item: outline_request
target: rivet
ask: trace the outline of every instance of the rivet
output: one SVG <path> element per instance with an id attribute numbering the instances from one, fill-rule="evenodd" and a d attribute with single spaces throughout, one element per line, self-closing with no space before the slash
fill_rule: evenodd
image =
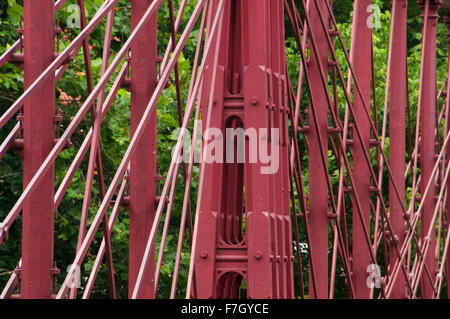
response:
<path id="1" fill-rule="evenodd" d="M 200 257 L 203 259 L 206 259 L 208 255 L 208 252 L 206 250 L 202 250 L 200 253 Z"/>

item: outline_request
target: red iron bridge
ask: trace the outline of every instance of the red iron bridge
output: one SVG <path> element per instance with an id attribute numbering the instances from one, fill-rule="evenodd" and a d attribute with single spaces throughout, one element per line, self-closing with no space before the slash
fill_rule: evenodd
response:
<path id="1" fill-rule="evenodd" d="M 113 27 L 118 0 L 105 0 L 89 19 L 84 12 L 87 1 L 78 0 L 80 31 L 61 49 L 59 42 L 65 31 L 60 29 L 54 15 L 67 4 L 65 0 L 24 0 L 23 26 L 19 27 L 18 42 L 12 43 L 0 58 L 0 66 L 10 62 L 24 69 L 24 92 L 0 114 L 0 129 L 6 138 L 0 142 L 0 159 L 10 152 L 20 152 L 23 166 L 23 188 L 12 207 L 0 212 L 0 243 L 6 248 L 12 231 L 21 235 L 20 258 L 11 262 L 18 265 L 2 289 L 1 298 L 90 298 L 101 267 L 107 271 L 109 297 L 118 298 L 114 252 L 114 227 L 119 215 L 129 215 L 128 298 L 157 298 L 164 262 L 171 257 L 170 297 L 287 299 L 294 298 L 334 298 L 338 290 L 349 298 L 445 298 L 450 296 L 450 101 L 448 97 L 448 78 L 437 78 L 437 29 L 441 26 L 450 28 L 450 1 L 419 0 L 422 26 L 420 71 L 418 90 L 409 88 L 407 41 L 409 0 L 392 0 L 386 73 L 374 67 L 374 4 L 371 0 L 354 0 L 350 43 L 346 43 L 333 13 L 340 1 L 315 0 L 131 0 L 131 35 L 112 51 Z M 74 251 L 64 251 L 72 260 L 70 265 L 55 265 L 55 213 L 69 190 L 79 169 L 84 177 L 84 195 L 79 213 L 78 240 Z M 129 143 L 111 178 L 106 180 L 100 145 L 105 121 L 112 113 L 119 91 L 124 88 L 130 92 Z M 57 84 L 79 53 L 83 55 L 88 93 L 74 113 L 64 123 L 55 94 Z M 164 90 L 175 88 L 179 133 L 163 172 L 158 165 L 158 109 Z M 188 44 L 194 51 L 188 88 L 180 86 L 180 56 Z M 95 31 L 104 33 L 101 67 L 93 69 L 89 41 Z M 55 172 L 61 153 L 70 147 L 76 150 L 64 177 L 56 183 Z M 294 34 L 296 62 L 287 60 L 285 33 Z M 158 30 L 162 26 L 171 30 L 167 47 L 158 46 Z M 167 254 L 168 233 L 176 225 L 176 253 Z M 90 273 L 79 276 L 87 257 L 96 256 Z M 168 22 L 156 18 L 162 7 L 169 12 Z M 374 78 L 383 77 L 386 89 L 380 92 Z M 185 145 L 200 145 L 200 152 L 189 151 Z M 0 247 L 0 260 L 12 259 Z M 376 94 L 384 96 L 384 104 L 376 104 Z M 89 130 L 78 129 L 88 118 Z M 71 143 L 75 136 L 81 137 L 82 144 Z M 100 204 L 93 201 L 93 193 L 99 193 Z M 188 273 L 181 285 L 180 272 Z M 187 12 L 186 7 L 194 2 L 193 10 Z M 294 73 L 288 64 L 297 64 Z M 101 244 L 94 243 L 100 233 Z"/>

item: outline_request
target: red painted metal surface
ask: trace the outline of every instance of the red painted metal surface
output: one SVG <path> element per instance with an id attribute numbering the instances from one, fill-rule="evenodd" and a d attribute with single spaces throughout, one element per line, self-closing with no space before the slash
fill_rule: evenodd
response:
<path id="1" fill-rule="evenodd" d="M 286 89 L 283 44 L 283 13 L 281 4 L 271 1 L 261 1 L 251 6 L 250 1 L 229 1 L 221 8 L 222 3 L 218 2 L 209 8 L 210 30 L 214 16 L 220 11 L 224 10 L 219 22 L 220 33 L 213 38 L 212 54 L 206 64 L 207 68 L 203 82 L 201 100 L 205 143 L 219 142 L 224 145 L 223 163 L 207 163 L 208 145 L 204 146 L 205 150 L 202 167 L 202 185 L 217 185 L 217 188 L 205 187 L 199 200 L 198 222 L 194 249 L 195 272 L 203 275 L 196 277 L 196 290 L 198 298 L 239 298 L 242 281 L 246 281 L 248 298 L 289 298 L 293 297 L 291 232 L 289 209 L 289 192 L 287 158 L 287 113 L 285 95 Z M 272 148 L 272 143 L 279 149 L 280 159 L 283 164 L 275 174 L 262 174 L 264 164 L 260 159 L 254 160 L 255 144 L 261 149 L 263 139 L 270 139 L 267 147 Z M 259 129 L 266 129 L 268 122 L 271 128 L 278 129 L 279 134 L 270 137 Z M 219 128 L 221 132 L 227 132 L 226 136 L 209 136 L 210 128 Z M 226 146 L 231 140 L 235 146 Z"/>
<path id="2" fill-rule="evenodd" d="M 129 251 L 129 295 L 131 296 L 133 287 L 137 277 L 147 238 L 151 228 L 154 218 L 156 202 L 156 143 L 156 111 L 150 118 L 148 126 L 144 132 L 142 141 L 137 146 L 137 151 L 131 160 L 129 177 L 130 185 L 130 228 Z M 131 135 L 135 132 L 141 118 L 156 86 L 156 70 L 157 44 L 156 33 L 157 19 L 155 15 L 147 24 L 131 49 L 131 88 Z M 150 266 L 144 278 L 140 298 L 150 298 L 154 296 L 154 267 Z M 137 1 L 131 1 L 131 11 L 132 27 L 135 28 L 151 1 Z M 153 266 L 154 255 L 150 261 Z"/>
<path id="3" fill-rule="evenodd" d="M 450 186 L 450 183 L 447 183 L 447 195 L 446 202 L 447 208 L 446 206 L 447 229 L 449 229 L 450 223 L 450 194 L 449 190 Z M 448 254 L 445 262 L 447 282 L 447 294 L 450 295 L 450 284 L 449 286 L 450 280 L 450 256 Z M 448 45 L 450 49 L 450 12 L 447 11 L 444 17 L 444 22 L 446 23 L 448 30 Z M 448 113 L 450 104 L 450 99 L 446 98 L 446 119 L 450 118 Z M 450 162 L 450 147 L 447 147 L 447 153 L 446 160 Z M 449 132 L 450 128 L 448 121 L 446 123 L 446 131 Z M 450 72 L 450 62 L 448 66 Z M 450 59 L 450 50 L 448 52 Z"/>
<path id="4" fill-rule="evenodd" d="M 53 245 L 54 230 L 53 225 L 53 202 L 54 168 L 50 167 L 41 182 L 39 187 L 23 206 L 22 240 L 21 294 L 23 298 L 50 298 L 52 291 Z M 54 93 L 55 81 L 51 75 L 24 105 L 23 118 L 23 179 L 25 188 L 32 178 L 53 146 L 54 136 L 55 97 Z M 26 47 L 24 61 L 24 84 L 26 88 L 30 87 L 34 81 L 46 68 L 53 61 L 55 40 L 54 3 L 50 0 L 41 0 L 37 1 L 27 0 L 24 4 L 24 46 Z M 37 15 L 36 12 L 43 12 Z"/>
<path id="5" fill-rule="evenodd" d="M 392 0 L 385 94 L 382 117 L 378 116 L 377 85 L 380 71 L 376 69 L 372 42 L 373 14 L 370 0 L 355 1 L 350 49 L 346 47 L 329 1 L 311 0 L 198 0 L 188 17 L 185 12 L 187 1 L 131 0 L 131 33 L 109 64 L 115 10 L 119 0 L 105 1 L 88 22 L 84 11 L 85 1 L 79 0 L 81 32 L 56 55 L 54 38 L 60 35 L 54 19 L 56 10 L 63 9 L 66 1 L 24 0 L 24 35 L 0 57 L 0 66 L 8 62 L 24 67 L 25 91 L 0 117 L 0 128 L 12 127 L 0 145 L 0 160 L 7 152 L 18 151 L 23 155 L 23 192 L 0 225 L 0 243 L 7 244 L 8 231 L 22 213 L 22 255 L 0 298 L 77 298 L 81 289 L 71 284 L 83 265 L 99 230 L 103 236 L 91 271 L 82 290 L 82 298 L 90 298 L 103 261 L 107 269 L 110 298 L 118 298 L 114 272 L 113 227 L 120 213 L 130 217 L 128 298 L 154 298 L 158 295 L 164 264 L 171 255 L 165 254 L 173 219 L 177 217 L 177 245 L 169 297 L 206 298 L 284 298 L 332 298 L 344 288 L 349 298 L 441 298 L 444 282 L 449 283 L 449 205 L 450 145 L 448 79 L 437 78 L 436 63 L 438 12 L 442 1 L 419 0 L 423 16 L 422 55 L 416 114 L 412 116 L 407 58 L 407 0 Z M 87 166 L 75 257 L 61 285 L 53 285 L 58 270 L 53 263 L 53 217 L 85 159 Z M 122 86 L 130 91 L 130 143 L 108 186 L 105 181 L 100 137 L 104 120 Z M 61 119 L 55 103 L 55 86 L 79 51 L 83 52 L 88 95 L 61 134 L 59 126 Z M 164 90 L 174 85 L 180 131 L 167 172 L 157 173 L 157 104 Z M 91 125 L 58 188 L 54 193 L 54 169 L 61 151 L 72 146 L 71 138 L 89 111 Z M 194 29 L 199 28 L 188 93 L 183 96 L 178 60 Z M 101 26 L 100 21 L 106 19 L 101 71 L 96 84 L 91 66 L 90 34 Z M 299 61 L 286 61 L 285 20 L 294 34 Z M 171 34 L 163 58 L 158 58 L 158 25 L 166 23 Z M 184 145 L 202 141 L 202 153 L 198 177 L 195 171 L 194 152 L 188 152 Z M 191 255 L 186 287 L 179 287 L 183 255 Z M 168 21 L 157 20 L 161 5 L 168 5 Z M 202 120 L 202 127 L 195 126 L 192 136 L 187 131 L 191 120 Z M 102 204 L 95 205 L 91 195 L 97 190 Z M 174 205 L 180 197 L 181 212 L 175 212 Z M 416 120 L 415 135 L 409 126 Z M 199 191 L 194 199 L 194 180 Z M 178 161 L 187 154 L 189 162 Z M 437 82 L 443 84 L 438 93 Z M 450 1 L 444 1 L 447 11 Z"/>
<path id="6" fill-rule="evenodd" d="M 419 151 L 420 157 L 421 179 L 420 188 L 423 195 L 428 183 L 430 182 L 428 195 L 424 199 L 424 206 L 421 218 L 421 240 L 430 242 L 430 248 L 428 252 L 425 256 L 425 264 L 431 272 L 431 279 L 424 277 L 421 281 L 421 292 L 423 297 L 430 298 L 433 296 L 433 283 L 435 279 L 435 259 L 434 255 L 435 239 L 435 234 L 434 230 L 428 237 L 428 229 L 432 223 L 431 219 L 435 204 L 435 184 L 434 179 L 431 174 L 436 161 L 435 155 L 436 145 L 435 147 L 436 135 L 435 131 L 437 86 L 436 81 L 436 43 L 437 21 L 438 16 L 437 11 L 441 2 L 437 1 L 424 2 L 420 2 L 424 20 L 423 58 L 422 62 L 419 104 L 420 112 L 421 138 Z"/>
<path id="7" fill-rule="evenodd" d="M 326 177 L 329 171 L 325 171 L 322 162 L 322 154 L 327 154 L 328 128 L 328 114 L 326 92 L 319 86 L 311 86 L 311 99 L 317 107 L 316 110 L 317 116 L 316 123 L 313 119 L 314 115 L 310 106 L 308 111 L 309 119 L 309 158 L 310 156 L 309 167 L 310 175 L 309 182 L 309 219 L 311 243 L 311 253 L 314 257 L 314 264 L 310 266 L 315 269 L 317 292 L 314 291 L 314 286 L 310 284 L 310 294 L 316 298 L 326 298 L 328 294 L 328 217 L 329 210 L 328 203 L 328 192 L 324 185 L 326 185 Z M 321 79 L 320 72 L 324 72 L 324 76 L 328 77 L 328 64 L 329 48 L 324 31 L 317 25 L 310 29 L 308 34 L 313 33 L 318 45 L 319 56 L 314 53 L 311 56 L 311 60 L 308 66 L 312 83 L 320 83 Z M 319 15 L 322 15 L 326 21 L 330 18 L 324 2 L 320 4 L 320 10 L 314 5 L 310 3 L 310 18 L 313 20 L 319 20 Z M 321 66 L 326 69 L 320 69 L 319 61 L 320 59 Z"/>
<path id="8" fill-rule="evenodd" d="M 354 99 L 353 104 L 355 111 L 354 116 L 360 125 L 360 131 L 363 143 L 356 143 L 356 134 L 352 131 L 352 143 L 348 147 L 352 151 L 353 163 L 353 171 L 355 182 L 351 191 L 358 191 L 364 225 L 358 216 L 356 203 L 353 203 L 352 238 L 352 269 L 355 286 L 355 298 L 359 298 L 366 299 L 370 297 L 370 290 L 365 281 L 367 277 L 367 268 L 371 264 L 370 253 L 366 246 L 364 235 L 364 229 L 365 225 L 370 225 L 370 218 L 371 184 L 370 171 L 364 157 L 364 152 L 363 147 L 369 150 L 370 146 L 371 135 L 370 120 L 365 116 L 369 109 L 371 98 L 371 82 L 372 74 L 371 63 L 366 62 L 371 60 L 372 50 L 372 30 L 368 24 L 370 20 L 371 11 L 366 9 L 372 4 L 372 0 L 361 0 L 355 2 L 353 19 L 352 34 L 352 38 L 350 52 L 350 60 L 355 71 L 355 78 L 358 79 L 361 91 L 361 95 L 357 94 Z M 352 82 L 350 89 L 354 86 Z"/>
<path id="9" fill-rule="evenodd" d="M 389 260 L 391 268 L 395 265 L 395 260 L 399 257 L 394 246 L 396 242 L 400 244 L 404 242 L 406 227 L 402 212 L 402 208 L 400 204 L 396 199 L 396 194 L 393 186 L 394 182 L 401 198 L 405 198 L 405 163 L 404 159 L 406 150 L 406 124 L 405 119 L 406 115 L 407 65 L 406 61 L 407 55 L 407 36 L 406 32 L 407 22 L 407 0 L 392 1 L 392 6 L 391 39 L 388 81 L 389 103 L 389 130 L 390 144 L 396 147 L 390 147 L 390 164 L 393 169 L 393 178 L 389 185 L 390 219 L 393 229 L 389 251 L 391 256 Z M 396 284 L 392 294 L 393 298 L 400 299 L 406 297 L 406 289 L 405 278 L 401 277 Z"/>

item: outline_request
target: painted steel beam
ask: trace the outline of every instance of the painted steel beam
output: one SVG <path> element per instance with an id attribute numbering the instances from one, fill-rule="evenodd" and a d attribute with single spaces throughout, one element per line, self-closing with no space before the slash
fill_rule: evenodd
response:
<path id="1" fill-rule="evenodd" d="M 194 265 L 197 276 L 196 287 L 198 298 L 239 298 L 242 280 L 246 281 L 248 298 L 294 298 L 292 262 L 292 240 L 289 201 L 289 168 L 287 127 L 286 85 L 284 46 L 283 3 L 271 1 L 233 1 L 225 1 L 219 34 L 214 38 L 212 49 L 215 54 L 208 59 L 202 90 L 201 105 L 202 109 L 204 145 L 202 173 L 204 184 L 212 186 L 204 189 L 199 199 L 197 238 L 195 246 Z M 209 10 L 209 29 L 221 2 L 215 0 Z M 261 158 L 265 151 L 276 149 L 278 157 L 271 153 L 273 162 L 264 164 Z M 224 153 L 219 155 L 210 152 L 212 144 L 223 146 Z M 230 131 L 235 132 L 240 129 L 242 134 L 231 135 Z M 268 169 L 269 164 L 274 165 L 273 170 Z M 223 157 L 224 163 L 216 162 Z"/>
<path id="2" fill-rule="evenodd" d="M 389 217 L 392 225 L 394 234 L 392 234 L 389 252 L 390 257 L 389 261 L 391 270 L 392 271 L 396 261 L 399 257 L 394 246 L 395 242 L 401 246 L 406 236 L 405 221 L 403 217 L 402 208 L 397 198 L 393 185 L 394 182 L 401 198 L 405 198 L 405 129 L 406 104 L 407 74 L 407 35 L 406 31 L 407 23 L 407 0 L 392 0 L 392 9 L 391 32 L 388 78 L 389 84 L 389 111 L 390 163 L 392 170 L 393 178 L 389 180 L 389 195 L 390 213 Z M 404 276 L 399 276 L 392 293 L 392 297 L 396 299 L 406 298 L 406 285 Z"/>
<path id="3" fill-rule="evenodd" d="M 448 35 L 448 48 L 449 46 L 448 55 L 448 72 L 450 75 L 450 0 L 446 0 L 448 1 L 444 1 L 443 5 L 445 8 L 445 13 L 444 20 L 447 26 L 448 30 L 447 37 Z M 450 182 L 447 182 L 446 188 L 447 186 L 446 211 L 446 224 L 447 234 L 450 229 Z M 447 295 L 450 299 L 450 254 L 447 253 L 447 256 L 445 261 L 447 289 Z M 449 113 L 450 109 L 450 100 L 449 95 L 450 91 L 448 88 L 448 82 L 447 85 L 446 111 L 445 115 L 447 132 L 450 132 L 450 117 Z M 449 162 L 450 160 L 450 144 L 447 148 L 446 160 Z"/>
<path id="4" fill-rule="evenodd" d="M 290 175 L 285 39 L 284 37 L 284 6 L 289 2 L 272 0 L 200 0 L 172 56 L 168 62 L 171 50 L 176 46 L 168 46 L 160 81 L 157 81 L 157 11 L 162 0 L 131 0 L 131 24 L 134 31 L 109 67 L 104 59 L 101 78 L 59 140 L 54 140 L 55 83 L 102 17 L 111 11 L 118 0 L 105 3 L 85 30 L 57 57 L 54 54 L 54 29 L 55 2 L 51 0 L 24 0 L 24 54 L 13 59 L 25 63 L 25 93 L 0 117 L 0 127 L 24 106 L 23 126 L 17 125 L 0 146 L 0 158 L 23 130 L 23 194 L 0 227 L 0 241 L 6 241 L 7 230 L 23 209 L 22 261 L 2 295 L 13 298 L 52 298 L 54 213 L 91 142 L 96 145 L 101 126 L 93 126 L 54 199 L 54 161 L 99 94 L 102 95 L 109 78 L 131 47 L 130 80 L 124 80 L 131 92 L 131 141 L 89 230 L 85 237 L 83 229 L 73 264 L 56 298 L 64 298 L 76 269 L 81 266 L 102 220 L 107 230 L 107 211 L 122 177 L 125 176 L 113 213 L 117 213 L 129 177 L 130 240 L 129 240 L 129 298 L 155 298 L 180 164 L 171 163 L 160 198 L 168 198 L 160 252 L 155 268 L 155 244 L 166 200 L 157 201 L 157 120 L 155 106 L 203 7 L 208 2 L 203 26 L 206 26 L 204 61 L 192 81 L 185 116 L 180 123 L 184 135 L 197 100 L 203 122 L 203 157 L 200 171 L 196 227 L 192 235 L 193 245 L 186 296 L 199 298 L 241 298 L 243 280 L 247 287 L 247 298 L 295 298 L 289 193 L 293 177 L 297 181 L 310 254 L 310 298 L 332 298 L 339 266 L 343 266 L 351 298 L 375 298 L 368 284 L 368 266 L 384 258 L 375 255 L 383 249 L 387 283 L 380 292 L 380 298 L 415 298 L 419 286 L 421 298 L 435 298 L 444 277 L 441 276 L 444 260 L 447 264 L 446 275 L 449 283 L 450 184 L 442 171 L 450 160 L 448 140 L 439 146 L 439 122 L 446 111 L 446 130 L 450 132 L 448 91 L 446 107 L 438 114 L 436 94 L 437 16 L 442 0 L 418 0 L 423 15 L 422 65 L 421 64 L 416 152 L 413 172 L 414 189 L 419 170 L 416 169 L 420 160 L 420 180 L 418 187 L 422 195 L 416 197 L 415 189 L 410 203 L 410 219 L 405 219 L 405 116 L 407 98 L 407 0 L 393 0 L 386 102 L 389 105 L 389 125 L 384 118 L 381 145 L 384 144 L 387 124 L 390 142 L 389 162 L 376 135 L 380 173 L 389 172 L 389 212 L 386 214 L 385 195 L 377 189 L 377 205 L 375 209 L 371 197 L 377 177 L 369 162 L 377 123 L 370 119 L 373 75 L 371 0 L 355 0 L 350 57 L 343 48 L 350 67 L 344 129 L 337 108 L 341 100 L 331 101 L 328 79 L 331 78 L 336 91 L 336 76 L 345 87 L 342 67 L 338 64 L 332 40 L 336 35 L 345 46 L 331 13 L 331 1 L 301 1 L 305 22 L 291 2 L 290 18 L 299 47 L 303 41 L 309 49 L 298 79 L 305 77 L 309 88 L 308 124 L 298 130 L 308 135 L 309 197 L 303 195 L 299 154 L 296 154 L 298 171 Z M 331 177 L 328 171 L 328 142 L 338 162 L 342 161 L 337 209 Z M 103 105 L 103 98 L 99 98 L 97 124 L 100 125 L 128 69 L 126 63 Z M 102 249 L 84 295 L 90 295 L 104 249 Z M 183 234 L 190 194 L 186 193 L 180 235 Z M 443 1 L 450 40 L 450 0 Z M 352 204 L 352 230 L 347 230 L 346 210 Z M 175 275 L 178 276 L 183 237 L 180 236 Z M 296 113 L 301 112 L 302 83 L 299 83 Z M 176 42 L 175 23 L 171 12 L 172 42 Z M 0 65 L 11 56 L 16 47 L 0 57 Z M 331 267 L 329 267 L 330 238 L 334 234 Z M 194 62 L 196 68 L 202 47 L 200 44 Z M 354 121 L 353 131 L 348 137 L 348 123 Z M 176 278 L 170 296 L 176 296 Z M 184 136 L 179 138 L 176 149 L 179 151 Z M 296 245 L 304 238 L 296 234 Z M 11 294 L 17 283 L 19 294 Z M 180 91 L 178 105 L 182 119 Z M 383 175 L 379 175 L 379 186 L 383 185 Z M 437 202 L 435 195 L 438 184 L 440 188 Z M 436 217 L 445 212 L 447 220 Z M 443 253 L 440 245 L 446 235 Z M 290 89 L 294 100 L 294 83 Z M 88 195 L 92 178 L 88 178 Z M 420 199 L 419 211 L 414 204 Z M 65 1 L 55 3 L 58 9 Z"/>
<path id="5" fill-rule="evenodd" d="M 156 165 L 156 133 L 157 125 L 155 111 L 150 117 L 148 125 L 144 132 L 141 140 L 136 147 L 136 151 L 131 158 L 129 177 L 130 185 L 130 223 L 129 252 L 129 296 L 131 297 L 139 271 L 150 231 L 154 220 L 156 200 L 156 178 L 157 174 Z M 157 85 L 156 77 L 157 49 L 157 15 L 154 15 L 143 28 L 141 33 L 131 47 L 131 136 L 135 132 Z M 153 247 L 148 266 L 142 282 L 138 298 L 154 298 L 154 275 L 154 251 Z M 132 28 L 136 27 L 153 0 L 131 0 L 131 20 Z"/>
<path id="6" fill-rule="evenodd" d="M 53 208 L 54 180 L 54 166 L 52 165 L 41 181 L 39 188 L 35 190 L 23 206 L 22 239 L 22 255 L 21 292 L 22 298 L 47 299 L 52 296 L 52 280 L 54 231 Z M 55 75 L 51 75 L 45 81 L 29 98 L 25 103 L 23 124 L 24 136 L 24 147 L 23 184 L 24 190 L 52 149 L 54 140 Z M 54 39 L 54 0 L 24 0 L 24 42 L 25 48 L 24 71 L 24 85 L 27 89 L 53 61 L 55 44 Z"/>
<path id="7" fill-rule="evenodd" d="M 316 128 L 311 105 L 308 110 L 309 122 L 309 195 L 308 199 L 309 203 L 309 216 L 310 238 L 311 244 L 310 251 L 313 256 L 314 264 L 311 266 L 315 269 L 317 294 L 314 293 L 313 284 L 309 285 L 310 298 L 328 299 L 328 208 L 328 194 L 326 176 L 329 172 L 324 170 L 321 159 L 321 152 L 327 155 L 328 149 L 328 117 L 327 94 L 321 85 L 321 72 L 318 60 L 320 60 L 325 69 L 323 70 L 325 78 L 328 78 L 328 70 L 329 47 L 327 41 L 326 35 L 318 23 L 317 26 L 311 29 L 308 34 L 308 41 L 311 46 L 311 33 L 314 33 L 314 37 L 319 53 L 318 57 L 312 52 L 308 69 L 310 74 L 311 86 L 310 97 L 314 102 L 316 108 L 319 137 Z M 314 4 L 310 4 L 309 15 L 311 21 L 319 21 L 319 15 L 323 16 L 325 21 L 329 21 L 329 15 L 325 2 L 319 1 L 320 12 Z M 311 273 L 310 275 L 310 283 L 312 282 Z M 319 145 L 321 140 L 324 145 Z"/>
<path id="8" fill-rule="evenodd" d="M 371 133 L 369 120 L 366 115 L 365 107 L 370 107 L 371 103 L 371 77 L 372 73 L 371 69 L 372 51 L 372 26 L 368 23 L 372 11 L 367 9 L 372 5 L 372 0 L 357 0 L 354 4 L 354 10 L 352 30 L 352 37 L 350 53 L 350 60 L 352 64 L 355 77 L 358 81 L 362 95 L 360 95 L 354 88 L 354 100 L 353 104 L 355 121 L 359 122 L 359 129 L 366 149 L 370 149 L 370 141 Z M 367 284 L 367 269 L 371 263 L 370 253 L 365 240 L 363 225 L 357 211 L 357 206 L 353 202 L 353 213 L 352 260 L 353 281 L 355 288 L 355 298 L 370 298 L 370 289 Z M 361 213 L 366 225 L 370 225 L 370 188 L 371 184 L 370 171 L 364 156 L 363 145 L 354 137 L 353 149 L 353 171 L 355 182 L 354 188 L 357 190 L 361 206 Z M 370 109 L 366 110 L 370 113 Z M 356 136 L 355 132 L 352 133 Z"/>
<path id="9" fill-rule="evenodd" d="M 421 176 L 420 189 L 421 195 L 425 193 L 426 187 L 430 180 L 435 163 L 435 147 L 436 137 L 435 132 L 437 84 L 436 75 L 436 45 L 437 27 L 438 11 L 441 1 L 437 0 L 431 0 L 429 1 L 418 1 L 422 12 L 423 23 L 422 60 L 419 97 L 420 117 L 420 128 L 421 136 L 419 148 L 420 152 L 420 162 Z M 425 257 L 425 264 L 431 272 L 432 283 L 426 276 L 421 276 L 421 294 L 422 298 L 432 298 L 433 294 L 433 286 L 436 275 L 435 270 L 435 234 L 433 231 L 429 239 L 426 235 L 432 221 L 435 203 L 435 185 L 434 178 L 432 178 L 430 189 L 424 201 L 424 205 L 421 214 L 421 241 L 430 241 L 430 247 Z"/>

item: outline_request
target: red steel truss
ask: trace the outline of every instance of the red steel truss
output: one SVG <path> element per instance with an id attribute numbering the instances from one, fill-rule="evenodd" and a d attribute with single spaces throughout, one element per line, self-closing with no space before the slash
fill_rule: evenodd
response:
<path id="1" fill-rule="evenodd" d="M 244 278 L 247 284 L 247 298 L 293 298 L 292 239 L 289 207 L 288 128 L 288 109 L 286 105 L 286 73 L 284 52 L 278 49 L 284 44 L 284 19 L 282 3 L 277 1 L 261 1 L 252 3 L 240 1 L 227 1 L 209 6 L 208 18 L 210 22 L 217 13 L 222 12 L 218 22 L 219 30 L 212 39 L 211 49 L 216 53 L 207 59 L 200 100 L 204 125 L 203 129 L 205 142 L 219 137 L 207 135 L 209 127 L 218 128 L 223 132 L 231 128 L 242 128 L 242 134 L 234 136 L 227 135 L 219 141 L 225 145 L 229 139 L 245 139 L 244 151 L 236 146 L 232 149 L 224 147 L 224 163 L 205 161 L 201 168 L 196 226 L 197 230 L 192 253 L 196 272 L 203 275 L 196 277 L 196 292 L 198 298 L 239 298 L 241 282 Z M 280 147 L 281 165 L 275 174 L 264 174 L 262 161 L 252 162 L 251 156 L 255 153 L 255 141 L 269 140 L 267 148 L 272 149 L 272 142 Z M 267 128 L 279 128 L 280 135 L 274 136 Z M 239 163 L 240 152 L 246 152 L 247 157 L 243 163 Z M 205 145 L 205 151 L 209 154 L 209 147 Z M 245 233 L 242 225 L 245 218 Z M 212 188 L 205 185 L 217 185 Z"/>
<path id="2" fill-rule="evenodd" d="M 90 20 L 84 15 L 85 0 L 76 0 L 80 10 L 80 33 L 60 51 L 59 43 L 61 30 L 55 20 L 55 13 L 68 3 L 64 0 L 24 0 L 24 28 L 19 28 L 21 38 L 0 57 L 0 67 L 8 62 L 24 67 L 24 92 L 0 117 L 0 129 L 12 128 L 0 145 L 0 160 L 8 151 L 23 154 L 23 191 L 11 209 L 1 213 L 0 243 L 8 246 L 8 235 L 20 214 L 22 218 L 21 258 L 1 294 L 1 298 L 90 298 L 102 263 L 107 269 L 110 298 L 118 298 L 114 264 L 113 228 L 120 213 L 129 217 L 129 245 L 128 298 L 157 298 L 164 262 L 173 255 L 165 256 L 171 220 L 177 219 L 177 246 L 171 278 L 170 297 L 203 298 L 253 298 L 279 299 L 336 297 L 338 284 L 349 298 L 442 298 L 450 295 L 449 245 L 450 239 L 450 103 L 447 78 L 436 78 L 437 25 L 444 22 L 450 31 L 450 1 L 418 0 L 423 22 L 418 100 L 413 103 L 408 73 L 407 0 L 392 0 L 384 104 L 377 105 L 376 77 L 382 76 L 374 64 L 373 23 L 372 0 L 355 0 L 350 48 L 346 47 L 329 0 L 196 0 L 194 11 L 186 13 L 188 0 L 131 0 L 131 33 L 112 56 L 113 23 L 119 0 L 105 0 Z M 82 164 L 86 163 L 84 194 L 75 256 L 60 284 L 54 284 L 59 271 L 54 262 L 54 215 Z M 130 95 L 130 141 L 111 181 L 106 182 L 101 145 L 102 126 L 121 88 L 126 88 Z M 80 50 L 84 58 L 88 95 L 66 126 L 60 129 L 62 120 L 55 96 L 55 87 Z M 180 133 L 172 148 L 172 160 L 165 172 L 158 171 L 158 103 L 165 89 L 175 88 Z M 198 30 L 189 88 L 182 93 L 178 58 Z M 95 83 L 91 66 L 90 35 L 99 28 L 105 32 L 100 75 Z M 55 181 L 55 162 L 64 149 L 77 147 L 77 152 L 59 185 Z M 91 250 L 97 258 L 82 288 L 72 284 L 80 279 L 80 269 Z M 285 32 L 294 34 L 298 61 L 287 61 Z M 71 137 L 81 133 L 77 128 L 88 115 L 91 126 L 80 145 L 72 145 Z M 183 255 L 191 256 L 186 287 L 180 287 L 179 278 Z M 163 23 L 171 29 L 167 47 L 158 47 L 158 27 Z M 194 171 L 197 153 L 185 147 L 202 144 L 198 174 Z M 162 6 L 168 6 L 169 21 L 157 21 Z M 101 233 L 102 243 L 93 247 L 95 234 Z M 102 203 L 93 203 L 94 189 Z M 183 208 L 174 215 L 175 203 Z M 0 249 L 0 258 L 10 259 Z"/>

